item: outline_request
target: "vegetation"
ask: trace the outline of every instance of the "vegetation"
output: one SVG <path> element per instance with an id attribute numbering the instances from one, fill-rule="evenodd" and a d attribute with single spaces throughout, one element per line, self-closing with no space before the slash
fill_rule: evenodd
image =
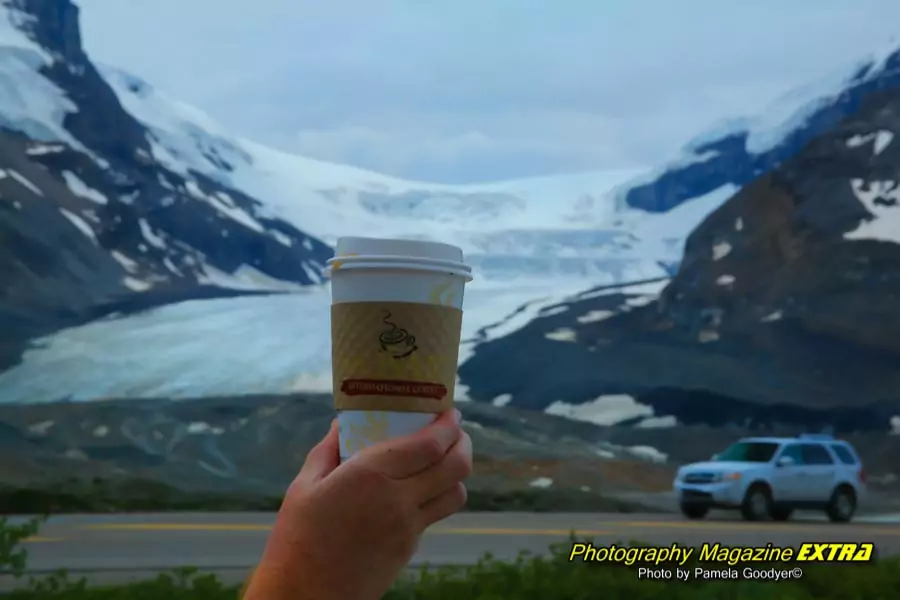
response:
<path id="1" fill-rule="evenodd" d="M 154 512 L 173 511 L 277 511 L 281 503 L 281 496 L 255 496 L 233 493 L 186 492 L 159 482 L 133 479 L 111 480 L 97 478 L 89 481 L 73 479 L 41 487 L 22 487 L 0 486 L 0 514 L 45 514 L 123 512 L 144 511 Z M 474 490 L 470 492 L 466 510 L 471 511 L 576 512 L 653 512 L 635 503 L 605 497 L 595 493 L 576 490 L 550 488 L 509 491 L 484 491 Z"/>
<path id="2" fill-rule="evenodd" d="M 559 545 L 546 557 L 523 555 L 510 564 L 487 556 L 475 566 L 423 569 L 419 573 L 402 578 L 383 600 L 582 600 L 597 598 L 640 600 L 662 598 L 677 600 L 825 600 L 887 599 L 900 597 L 900 558 L 890 557 L 871 564 L 849 565 L 806 565 L 802 579 L 787 581 L 745 581 L 689 582 L 639 579 L 636 567 L 568 561 L 571 543 L 590 541 L 573 539 L 568 543 Z M 72 579 L 62 573 L 42 578 L 24 578 L 22 574 L 28 557 L 20 547 L 21 541 L 37 531 L 39 522 L 14 524 L 0 518 L 0 569 L 16 577 L 20 584 L 16 590 L 0 593 L 0 599 L 19 600 L 232 600 L 238 597 L 240 586 L 225 585 L 213 576 L 200 574 L 194 569 L 184 569 L 143 582 L 117 586 L 89 587 L 84 579 Z"/>

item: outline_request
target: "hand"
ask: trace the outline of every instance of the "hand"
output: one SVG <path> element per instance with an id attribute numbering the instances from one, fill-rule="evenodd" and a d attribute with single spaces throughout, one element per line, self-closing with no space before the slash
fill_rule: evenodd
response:
<path id="1" fill-rule="evenodd" d="M 460 427 L 460 414 L 454 410 L 443 414 L 430 425 L 410 435 L 385 441 L 367 448 L 340 464 L 336 422 L 323 440 L 311 450 L 301 471 L 288 490 L 261 561 L 247 589 L 244 600 L 381 600 L 414 553 L 425 528 L 459 511 L 466 502 L 466 490 L 462 482 L 470 474 L 472 466 L 472 441 Z"/>

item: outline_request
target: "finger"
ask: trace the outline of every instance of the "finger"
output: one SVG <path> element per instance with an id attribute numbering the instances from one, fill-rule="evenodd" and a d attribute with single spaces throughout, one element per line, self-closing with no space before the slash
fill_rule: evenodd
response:
<path id="1" fill-rule="evenodd" d="M 298 477 L 309 482 L 318 481 L 330 473 L 340 465 L 340 459 L 337 420 L 335 419 L 326 435 L 308 454 Z"/>
<path id="2" fill-rule="evenodd" d="M 463 482 L 472 472 L 472 442 L 469 434 L 463 433 L 458 442 L 447 452 L 442 460 L 418 474 L 406 479 L 402 480 L 402 488 L 417 505 L 421 505 L 454 488 L 457 484 Z"/>
<path id="3" fill-rule="evenodd" d="M 441 414 L 436 420 L 417 432 L 375 444 L 359 453 L 357 460 L 393 479 L 405 479 L 418 473 L 441 460 L 449 450 L 461 437 L 460 419 L 458 411 L 452 410 Z"/>
<path id="4" fill-rule="evenodd" d="M 419 515 L 422 530 L 456 513 L 464 507 L 467 499 L 467 491 L 465 487 L 461 482 L 457 484 L 439 496 L 421 506 Z"/>

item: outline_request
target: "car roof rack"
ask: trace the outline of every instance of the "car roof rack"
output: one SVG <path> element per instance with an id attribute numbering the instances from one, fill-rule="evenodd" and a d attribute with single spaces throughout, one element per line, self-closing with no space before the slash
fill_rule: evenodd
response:
<path id="1" fill-rule="evenodd" d="M 821 440 L 834 440 L 834 438 L 831 434 L 823 433 L 805 433 L 798 435 L 799 439 L 805 439 L 814 440 L 812 439 Z"/>

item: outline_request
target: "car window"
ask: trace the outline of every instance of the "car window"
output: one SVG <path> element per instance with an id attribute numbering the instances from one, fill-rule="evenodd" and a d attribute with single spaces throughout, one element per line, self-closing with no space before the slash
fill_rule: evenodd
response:
<path id="1" fill-rule="evenodd" d="M 857 464 L 857 461 L 853 453 L 845 446 L 841 444 L 834 444 L 830 446 L 838 458 L 843 464 L 852 465 Z"/>
<path id="2" fill-rule="evenodd" d="M 803 444 L 801 447 L 804 463 L 811 465 L 822 465 L 833 464 L 833 460 L 831 455 L 823 445 L 819 444 Z"/>
<path id="3" fill-rule="evenodd" d="M 792 444 L 785 446 L 779 457 L 780 458 L 788 457 L 792 459 L 796 465 L 804 464 L 804 458 L 799 445 L 797 444 Z"/>
<path id="4" fill-rule="evenodd" d="M 778 448 L 778 444 L 770 442 L 739 442 L 730 446 L 715 459 L 719 462 L 749 462 L 762 463 L 769 462 Z"/>

